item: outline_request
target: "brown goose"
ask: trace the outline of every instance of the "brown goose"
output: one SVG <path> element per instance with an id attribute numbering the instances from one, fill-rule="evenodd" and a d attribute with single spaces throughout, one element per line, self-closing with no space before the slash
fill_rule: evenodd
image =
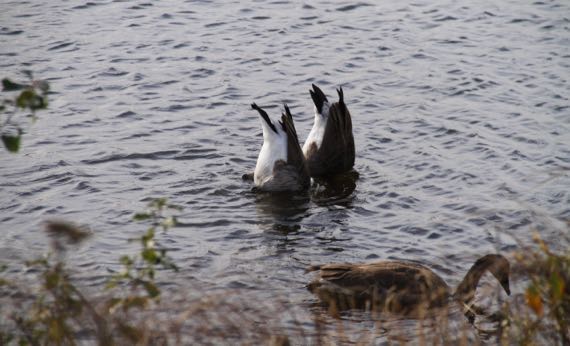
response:
<path id="1" fill-rule="evenodd" d="M 263 191 L 298 191 L 307 189 L 310 184 L 310 178 L 305 160 L 301 150 L 291 114 L 289 108 L 285 104 L 285 113 L 282 114 L 281 120 L 276 124 L 273 123 L 266 112 L 253 102 L 252 108 L 258 111 L 262 119 L 262 128 L 264 141 L 260 152 L 258 158 L 253 178 L 256 187 Z"/>
<path id="2" fill-rule="evenodd" d="M 355 148 L 352 127 L 351 115 L 344 101 L 343 92 L 342 88 L 336 89 L 340 100 L 331 105 L 322 90 L 313 84 L 310 93 L 315 105 L 315 121 L 307 139 L 303 146 L 303 152 L 307 161 L 311 176 L 315 177 L 338 174 L 351 170 L 354 165 L 355 157 Z"/>
<path id="3" fill-rule="evenodd" d="M 444 306 L 449 302 L 451 298 L 468 305 L 473 299 L 479 280 L 487 270 L 499 281 L 506 293 L 510 295 L 509 280 L 510 265 L 507 259 L 501 255 L 491 254 L 479 258 L 471 268 L 453 294 L 448 285 L 436 274 L 431 270 L 423 265 L 400 261 L 383 261 L 366 264 L 331 264 L 310 267 L 307 271 L 319 271 L 318 277 L 308 285 L 308 289 L 319 297 L 321 301 L 338 310 L 345 310 L 353 308 L 374 310 L 419 317 L 424 316 L 431 309 Z"/>

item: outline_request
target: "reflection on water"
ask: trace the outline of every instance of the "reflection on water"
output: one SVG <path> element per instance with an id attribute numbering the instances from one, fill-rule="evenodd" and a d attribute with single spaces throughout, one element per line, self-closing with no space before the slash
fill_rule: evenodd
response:
<path id="1" fill-rule="evenodd" d="M 257 212 L 262 216 L 269 216 L 275 219 L 276 223 L 285 222 L 300 222 L 306 214 L 310 206 L 310 197 L 307 192 L 297 193 L 277 193 L 257 192 L 255 200 Z"/>
<path id="2" fill-rule="evenodd" d="M 314 322 L 323 324 L 322 328 L 328 328 L 332 331 L 331 336 L 336 334 L 349 340 L 343 339 L 343 343 L 350 341 L 357 344 L 374 344 L 378 339 L 401 343 L 413 343 L 417 341 L 418 336 L 424 336 L 424 341 L 429 340 L 428 344 L 445 343 L 445 338 L 453 337 L 455 341 L 462 340 L 468 344 L 494 341 L 501 336 L 502 329 L 500 322 L 492 311 L 477 315 L 476 320 L 471 320 L 463 313 L 464 309 L 458 304 L 453 303 L 446 308 L 435 311 L 422 319 L 412 319 L 386 313 L 378 313 L 360 310 L 352 310 L 333 313 L 319 303 L 313 302 L 309 306 Z"/>
<path id="3" fill-rule="evenodd" d="M 334 205 L 350 208 L 354 197 L 353 193 L 356 188 L 357 179 L 359 178 L 358 171 L 352 170 L 346 173 L 325 178 L 314 178 L 311 193 L 312 201 L 319 206 Z"/>

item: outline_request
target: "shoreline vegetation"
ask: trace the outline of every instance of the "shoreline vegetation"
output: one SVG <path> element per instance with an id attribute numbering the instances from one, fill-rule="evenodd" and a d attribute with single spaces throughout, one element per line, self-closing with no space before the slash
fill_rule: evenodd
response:
<path id="1" fill-rule="evenodd" d="M 510 298 L 501 300 L 494 286 L 481 284 L 479 296 L 483 297 L 486 308 L 473 307 L 473 323 L 463 316 L 461 309 L 451 306 L 420 320 L 408 319 L 360 311 L 338 312 L 330 311 L 314 302 L 309 308 L 294 306 L 283 297 L 261 300 L 251 291 L 227 289 L 208 290 L 195 283 L 183 288 L 188 294 L 167 288 L 164 295 L 158 276 L 167 276 L 178 269 L 156 237 L 158 232 L 165 232 L 176 223 L 175 213 L 182 208 L 168 203 L 166 199 L 155 199 L 145 212 L 135 214 L 132 220 L 147 223 L 148 227 L 136 241 L 140 244 L 139 254 L 118 258 L 123 270 L 109 275 L 104 286 L 94 294 L 75 281 L 66 254 L 90 238 L 89 228 L 58 220 L 46 221 L 44 229 L 50 241 L 50 251 L 46 256 L 27 262 L 27 282 L 20 281 L 19 272 L 0 271 L 0 325 L 0 344 L 39 345 L 47 344 L 68 345 L 83 343 L 106 345 L 133 344 L 141 345 L 172 344 L 247 344 L 280 345 L 308 344 L 321 345 L 346 344 L 369 345 L 381 340 L 389 344 L 454 345 L 486 344 L 517 345 L 570 345 L 570 249 L 564 245 L 565 252 L 552 250 L 536 232 L 530 245 L 519 244 L 519 250 L 507 255 L 513 266 L 512 282 L 516 288 Z M 570 222 L 561 230 L 558 245 L 569 244 Z"/>

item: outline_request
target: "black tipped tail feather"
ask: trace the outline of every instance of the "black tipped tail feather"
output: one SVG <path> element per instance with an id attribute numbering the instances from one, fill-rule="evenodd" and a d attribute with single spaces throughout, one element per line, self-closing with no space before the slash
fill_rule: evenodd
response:
<path id="1" fill-rule="evenodd" d="M 311 148 L 305 153 L 311 176 L 328 176 L 350 171 L 353 168 L 355 160 L 355 148 L 354 139 L 352 131 L 352 121 L 350 113 L 344 101 L 344 93 L 341 86 L 337 90 L 339 101 L 332 104 L 328 110 L 328 114 L 324 115 L 327 119 L 326 126 L 322 141 L 319 147 L 314 146 L 315 149 L 311 150 Z M 313 90 L 311 90 L 311 96 L 320 114 L 326 97 L 318 87 L 313 84 Z"/>
<path id="2" fill-rule="evenodd" d="M 274 125 L 271 121 L 267 113 L 255 103 L 252 103 L 251 105 L 252 109 L 257 110 L 262 118 L 263 118 L 270 128 L 276 133 L 278 133 L 277 130 Z"/>
<path id="3" fill-rule="evenodd" d="M 339 89 L 337 89 L 337 92 L 339 97 L 339 101 L 337 101 L 341 104 L 344 104 L 344 96 L 342 87 L 339 87 Z"/>
<path id="4" fill-rule="evenodd" d="M 318 112 L 321 113 L 325 102 L 329 102 L 326 96 L 322 91 L 320 88 L 319 88 L 314 84 L 312 84 L 312 86 L 313 90 L 309 90 L 314 103 L 317 108 Z"/>

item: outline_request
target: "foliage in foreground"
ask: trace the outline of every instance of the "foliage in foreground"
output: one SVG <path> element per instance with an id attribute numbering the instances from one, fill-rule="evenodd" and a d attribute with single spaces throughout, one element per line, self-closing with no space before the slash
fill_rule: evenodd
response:
<path id="1" fill-rule="evenodd" d="M 515 254 L 515 259 L 521 266 L 524 276 L 529 282 L 524 293 L 524 302 L 512 302 L 507 307 L 508 322 L 503 334 L 503 340 L 505 344 L 513 342 L 522 345 L 536 344 L 553 345 L 570 345 L 570 249 L 566 249 L 566 252 L 554 253 L 538 235 L 534 235 L 535 247 L 526 249 Z"/>
<path id="2" fill-rule="evenodd" d="M 535 237 L 535 245 L 514 255 L 514 260 L 522 275 L 524 291 L 502 306 L 492 330 L 482 335 L 477 326 L 468 324 L 466 319 L 459 323 L 446 315 L 429 320 L 413 322 L 420 327 L 411 329 L 409 321 L 399 320 L 394 324 L 352 318 L 327 316 L 326 309 L 319 309 L 310 322 L 299 320 L 288 302 L 272 300 L 267 303 L 260 301 L 244 292 L 221 290 L 217 293 L 204 294 L 204 288 L 190 286 L 199 296 L 195 299 L 179 299 L 174 295 L 159 301 L 161 290 L 155 279 L 157 269 L 177 269 L 155 237 L 157 230 L 165 231 L 175 223 L 175 218 L 163 216 L 167 209 L 179 210 L 162 199 L 151 202 L 148 212 L 136 214 L 134 219 L 151 223 L 145 233 L 137 239 L 142 247 L 138 255 L 121 257 L 123 270 L 110 276 L 104 298 L 90 297 L 74 283 L 65 263 L 65 252 L 89 237 L 90 233 L 87 229 L 63 222 L 53 221 L 46 224 L 46 230 L 52 241 L 50 255 L 27 264 L 35 269 L 36 288 L 30 292 L 13 280 L 0 278 L 0 296 L 9 297 L 11 310 L 0 304 L 0 344 L 40 345 L 45 344 L 71 345 L 81 343 L 93 343 L 101 345 L 126 344 L 148 345 L 155 344 L 261 344 L 276 345 L 305 344 L 326 345 L 352 343 L 359 344 L 374 344 L 381 338 L 391 344 L 404 344 L 408 342 L 424 344 L 458 345 L 477 344 L 492 340 L 504 345 L 568 345 L 570 338 L 570 252 L 555 253 L 539 238 Z"/>
<path id="3" fill-rule="evenodd" d="M 47 81 L 34 79 L 31 71 L 22 72 L 28 77 L 29 81 L 25 83 L 18 83 L 6 78 L 2 79 L 2 91 L 11 94 L 16 94 L 12 97 L 4 97 L 0 102 L 0 136 L 5 149 L 14 153 L 19 151 L 21 144 L 21 139 L 24 132 L 22 121 L 13 118 L 19 111 L 28 112 L 28 116 L 34 121 L 36 112 L 43 109 L 47 108 L 48 102 L 47 95 L 49 91 L 49 85 Z"/>
<path id="4" fill-rule="evenodd" d="M 121 257 L 122 271 L 109 277 L 107 286 L 108 296 L 102 301 L 88 297 L 73 281 L 65 261 L 65 254 L 72 247 L 80 244 L 90 237 L 91 233 L 86 228 L 62 221 L 50 221 L 45 223 L 45 230 L 51 241 L 51 251 L 48 255 L 26 263 L 27 267 L 37 275 L 34 289 L 30 292 L 26 286 L 8 278 L 0 278 L 0 296 L 9 295 L 12 299 L 13 310 L 0 312 L 0 345 L 15 342 L 21 345 L 41 345 L 45 344 L 72 345 L 80 342 L 84 338 L 95 340 L 101 345 L 114 344 L 122 340 L 137 343 L 142 342 L 148 333 L 140 326 L 132 323 L 126 316 L 133 310 L 143 310 L 148 308 L 159 299 L 160 291 L 155 281 L 156 266 L 166 269 L 177 269 L 155 238 L 156 231 L 160 229 L 164 232 L 175 224 L 175 217 L 163 215 L 167 209 L 180 210 L 179 206 L 169 205 L 165 199 L 157 199 L 150 203 L 148 212 L 136 214 L 134 219 L 148 221 L 150 225 L 146 232 L 137 240 L 141 242 L 141 252 L 137 255 Z"/>

